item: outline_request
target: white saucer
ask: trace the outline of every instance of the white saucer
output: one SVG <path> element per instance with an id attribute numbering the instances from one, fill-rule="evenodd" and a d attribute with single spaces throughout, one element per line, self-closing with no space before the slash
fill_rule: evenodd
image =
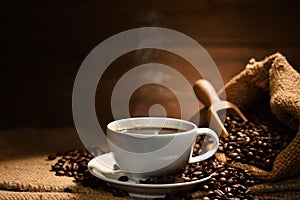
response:
<path id="1" fill-rule="evenodd" d="M 175 193 L 186 191 L 184 192 L 194 189 L 199 183 L 207 180 L 211 178 L 212 174 L 210 176 L 194 181 L 182 183 L 166 184 L 142 184 L 130 179 L 126 182 L 119 181 L 115 178 L 107 177 L 97 169 L 93 168 L 93 170 L 89 169 L 91 174 L 92 174 L 98 178 L 105 181 L 113 187 L 127 192 L 130 196 L 134 197 L 149 198 L 164 198 L 167 193 L 172 193 L 177 192 Z M 116 163 L 111 153 L 107 153 L 96 157 L 89 162 L 96 159 L 98 164 L 99 164 L 98 168 L 104 167 L 106 170 L 108 166 L 113 170 L 115 169 Z"/>

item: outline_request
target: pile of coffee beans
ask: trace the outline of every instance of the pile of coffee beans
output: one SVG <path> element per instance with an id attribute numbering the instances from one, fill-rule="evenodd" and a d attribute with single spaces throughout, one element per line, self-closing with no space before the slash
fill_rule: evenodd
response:
<path id="1" fill-rule="evenodd" d="M 200 135 L 198 136 L 197 136 L 195 144 L 193 149 L 193 153 L 192 156 L 194 157 L 201 154 L 202 152 L 202 151 L 201 147 L 204 141 L 205 135 Z"/>
<path id="2" fill-rule="evenodd" d="M 259 182 L 259 180 L 255 179 L 248 171 L 225 166 L 224 163 L 220 162 L 213 157 L 206 161 L 190 164 L 179 174 L 169 176 L 152 178 L 141 182 L 142 183 L 156 184 L 171 183 L 180 183 L 194 181 L 201 179 L 210 175 L 212 175 L 212 178 L 206 181 L 199 184 L 199 189 L 206 192 L 204 199 L 226 199 L 233 198 L 254 199 L 246 188 Z"/>
<path id="3" fill-rule="evenodd" d="M 254 199 L 247 188 L 247 187 L 252 186 L 260 181 L 252 177 L 248 171 L 225 166 L 223 163 L 217 161 L 217 166 L 213 166 L 217 173 L 214 173 L 212 178 L 205 182 L 200 185 L 202 191 L 208 191 L 204 199 L 228 199 L 232 198 L 249 199 Z"/>
<path id="4" fill-rule="evenodd" d="M 96 148 L 91 150 L 93 154 L 85 150 L 71 150 L 63 153 L 59 151 L 55 154 L 48 155 L 48 160 L 56 160 L 56 163 L 51 166 L 51 171 L 55 172 L 55 176 L 64 176 L 73 177 L 75 182 L 84 186 L 97 189 L 101 188 L 106 191 L 112 192 L 114 196 L 125 197 L 123 196 L 128 196 L 127 192 L 121 191 L 109 186 L 106 182 L 92 175 L 88 170 L 88 163 L 94 156 L 92 154 L 99 155 L 101 152 Z M 72 192 L 71 188 L 66 188 L 64 192 Z"/>
<path id="5" fill-rule="evenodd" d="M 219 152 L 225 153 L 228 162 L 235 161 L 252 165 L 268 171 L 272 170 L 272 165 L 276 157 L 287 145 L 289 141 L 289 137 L 287 135 L 283 135 L 279 134 L 276 130 L 271 130 L 270 127 L 261 123 L 257 123 L 255 124 L 249 121 L 245 122 L 239 117 L 234 117 L 226 116 L 224 125 L 228 132 L 229 136 L 220 140 Z"/>
<path id="6" fill-rule="evenodd" d="M 63 152 L 58 152 L 55 154 L 48 155 L 48 160 L 56 160 L 55 164 L 51 166 L 51 171 L 54 171 L 56 176 L 65 176 L 74 177 L 75 181 L 85 186 L 88 186 L 93 188 L 97 188 L 102 187 L 106 185 L 104 182 L 90 174 L 87 167 L 88 163 L 94 156 L 86 150 L 72 150 L 62 153 Z"/>
<path id="7" fill-rule="evenodd" d="M 158 184 L 178 183 L 182 183 L 187 182 L 199 180 L 209 176 L 217 170 L 212 166 L 217 166 L 217 161 L 214 159 L 210 159 L 206 161 L 196 162 L 198 163 L 189 164 L 185 167 L 183 171 L 174 175 L 159 177 L 148 179 L 144 181 L 140 181 L 141 183 Z"/>

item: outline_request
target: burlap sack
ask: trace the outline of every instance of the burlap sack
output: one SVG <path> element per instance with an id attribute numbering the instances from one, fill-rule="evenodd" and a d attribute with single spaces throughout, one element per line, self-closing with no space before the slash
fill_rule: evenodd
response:
<path id="1" fill-rule="evenodd" d="M 300 199 L 300 187 L 299 180 L 300 182 L 300 177 L 298 177 L 288 180 L 279 181 L 273 182 L 269 182 L 252 186 L 248 189 L 254 194 L 255 199 L 271 199 L 275 200 L 278 199 L 283 200 Z"/>
<path id="2" fill-rule="evenodd" d="M 246 111 L 260 102 L 259 101 L 268 94 L 270 95 L 270 108 L 277 119 L 287 126 L 298 131 L 294 139 L 290 143 L 276 158 L 271 171 L 265 171 L 254 166 L 235 162 L 227 164 L 237 167 L 249 170 L 256 177 L 267 180 L 277 180 L 286 179 L 300 174 L 300 158 L 299 154 L 300 150 L 300 133 L 299 129 L 300 109 L 300 74 L 289 64 L 284 56 L 279 53 L 277 53 L 267 57 L 263 60 L 258 62 L 253 59 L 250 60 L 249 63 L 244 70 L 225 85 L 225 89 L 227 100 L 236 104 L 242 111 Z M 224 161 L 224 155 L 218 153 L 217 158 Z"/>

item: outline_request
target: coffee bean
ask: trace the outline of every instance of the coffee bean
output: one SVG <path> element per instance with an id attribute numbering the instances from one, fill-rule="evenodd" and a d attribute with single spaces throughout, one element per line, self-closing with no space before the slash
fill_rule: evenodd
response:
<path id="1" fill-rule="evenodd" d="M 234 194 L 229 192 L 225 195 L 231 199 L 233 197 L 234 197 Z M 243 199 L 245 200 L 245 198 Z M 236 198 L 234 198 L 234 199 L 235 199 Z"/>
<path id="2" fill-rule="evenodd" d="M 72 177 L 73 176 L 72 172 L 68 171 L 70 172 L 65 172 L 66 175 Z"/>
<path id="3" fill-rule="evenodd" d="M 263 142 L 260 140 L 258 139 L 260 138 L 257 138 L 258 142 L 257 140 L 257 145 L 262 145 Z"/>
<path id="4" fill-rule="evenodd" d="M 58 170 L 57 172 L 56 170 L 56 175 L 61 176 L 65 175 L 65 172 L 62 170 Z"/>
<path id="5" fill-rule="evenodd" d="M 220 167 L 218 165 L 217 171 L 221 173 L 225 168 L 224 166 Z"/>
<path id="6" fill-rule="evenodd" d="M 252 157 L 254 155 L 250 150 L 247 154 L 247 156 Z"/>
<path id="7" fill-rule="evenodd" d="M 216 182 L 213 184 L 213 188 L 216 189 L 220 189 L 221 187 L 221 183 L 220 182 Z"/>
<path id="8" fill-rule="evenodd" d="M 232 135 L 230 135 L 229 138 L 229 140 L 234 141 L 235 141 L 236 137 Z"/>
<path id="9" fill-rule="evenodd" d="M 241 132 L 237 132 L 236 135 L 241 138 L 245 137 L 243 136 L 245 135 Z"/>
<path id="10" fill-rule="evenodd" d="M 218 147 L 219 151 L 222 151 L 220 152 L 224 151 L 224 147 L 223 146 L 220 146 Z"/>
<path id="11" fill-rule="evenodd" d="M 85 158 L 83 157 L 76 157 L 76 158 L 75 162 L 78 163 L 84 162 L 85 160 Z"/>
<path id="12" fill-rule="evenodd" d="M 130 179 L 126 176 L 122 176 L 118 178 L 118 181 L 126 182 Z"/>
<path id="13" fill-rule="evenodd" d="M 67 160 L 71 159 L 71 155 L 64 155 L 63 158 Z"/>
<path id="14" fill-rule="evenodd" d="M 62 151 L 58 151 L 58 153 L 57 151 L 55 155 L 58 157 L 62 156 L 63 155 Z"/>
<path id="15" fill-rule="evenodd" d="M 65 163 L 66 161 L 66 159 L 62 159 L 64 158 L 60 159 L 59 158 L 58 163 Z"/>
<path id="16" fill-rule="evenodd" d="M 48 160 L 55 160 L 56 159 L 56 155 L 52 154 L 51 154 L 49 155 L 48 156 Z"/>
<path id="17" fill-rule="evenodd" d="M 242 152 L 240 148 L 238 148 L 234 151 L 237 152 L 239 154 Z"/>
<path id="18" fill-rule="evenodd" d="M 230 132 L 235 133 L 237 132 L 237 129 L 233 128 L 231 128 Z"/>
<path id="19" fill-rule="evenodd" d="M 238 155 L 239 154 L 233 151 L 231 151 L 228 156 L 233 157 L 237 157 Z"/>
<path id="20" fill-rule="evenodd" d="M 222 183 L 225 183 L 227 181 L 225 177 L 222 177 L 218 180 Z"/>
<path id="21" fill-rule="evenodd" d="M 231 191 L 231 188 L 229 187 L 225 187 L 224 190 L 227 194 L 228 193 Z"/>
<path id="22" fill-rule="evenodd" d="M 201 145 L 200 147 L 200 144 L 196 143 L 194 147 L 196 149 L 200 149 Z"/>
<path id="23" fill-rule="evenodd" d="M 256 161 L 257 160 L 261 160 L 261 157 L 257 155 L 258 156 L 255 156 Z"/>
<path id="24" fill-rule="evenodd" d="M 208 183 L 209 186 L 212 187 L 214 186 L 215 182 L 210 180 Z"/>
<path id="25" fill-rule="evenodd" d="M 231 178 L 230 177 L 227 181 L 227 182 L 229 185 L 233 183 L 235 181 Z"/>
<path id="26" fill-rule="evenodd" d="M 229 174 L 225 172 L 227 171 L 222 171 L 224 172 L 220 172 L 219 175 L 222 176 L 226 177 L 226 176 Z"/>
<path id="27" fill-rule="evenodd" d="M 214 194 L 215 193 L 219 196 L 221 197 L 225 195 L 224 192 L 219 189 L 215 189 L 217 190 L 214 190 Z"/>
<path id="28" fill-rule="evenodd" d="M 224 143 L 223 147 L 225 148 L 223 149 L 227 149 L 228 147 L 228 143 Z"/>
<path id="29" fill-rule="evenodd" d="M 193 172 L 194 177 L 195 176 L 199 176 L 203 174 L 203 172 L 201 171 L 197 171 Z"/>
<path id="30" fill-rule="evenodd" d="M 68 187 L 64 189 L 64 192 L 72 193 L 73 192 L 71 188 Z"/>
<path id="31" fill-rule="evenodd" d="M 233 150 L 235 148 L 231 145 L 229 145 L 228 148 L 229 150 Z"/>
<path id="32" fill-rule="evenodd" d="M 56 171 L 60 169 L 62 167 L 56 164 L 54 165 L 52 165 L 51 168 L 52 171 Z"/>
<path id="33" fill-rule="evenodd" d="M 204 184 L 202 187 L 202 189 L 206 191 L 209 190 L 209 186 Z"/>
<path id="34" fill-rule="evenodd" d="M 218 180 L 214 177 L 213 176 L 210 180 L 210 182 L 216 182 Z"/>
<path id="35" fill-rule="evenodd" d="M 262 144 L 263 147 L 267 147 L 269 145 L 265 142 L 263 143 Z M 285 146 L 287 145 L 282 145 Z M 285 144 L 284 142 L 283 144 Z M 283 150 L 283 147 L 282 148 Z"/>

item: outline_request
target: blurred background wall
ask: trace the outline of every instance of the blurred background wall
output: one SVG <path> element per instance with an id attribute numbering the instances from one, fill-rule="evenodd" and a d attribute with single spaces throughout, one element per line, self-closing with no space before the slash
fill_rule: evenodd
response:
<path id="1" fill-rule="evenodd" d="M 0 79 L 1 101 L 0 129 L 6 129 L 22 127 L 53 127 L 72 126 L 72 89 L 76 74 L 83 60 L 94 47 L 104 40 L 120 32 L 134 28 L 148 26 L 157 26 L 177 30 L 191 37 L 200 43 L 209 53 L 217 65 L 225 82 L 244 68 L 250 58 L 262 59 L 266 56 L 277 51 L 282 52 L 294 67 L 300 67 L 300 28 L 299 24 L 300 14 L 298 1 L 268 0 L 264 1 L 254 0 L 200 0 L 183 1 L 179 0 L 144 0 L 140 1 L 126 0 L 91 0 L 81 1 L 77 0 L 45 1 L 32 1 L 7 1 L 1 5 L 1 32 Z M 99 85 L 99 90 L 109 91 L 113 81 L 124 68 L 137 64 L 134 55 L 127 55 L 127 58 L 122 57 L 114 62 Z M 141 115 L 146 112 L 151 103 L 143 99 L 148 92 L 156 93 L 154 88 L 146 88 L 132 100 L 132 114 Z M 97 112 L 104 114 L 103 124 L 112 119 L 108 110 L 110 105 L 109 98 L 97 95 L 96 100 Z M 171 55 L 167 55 L 164 59 L 175 65 L 183 66 L 187 63 Z M 163 102 L 168 106 L 177 106 L 176 102 L 170 98 Z M 196 80 L 191 71 L 186 73 L 191 76 L 191 81 Z M 169 116 L 176 116 L 178 112 L 174 111 Z M 152 57 L 143 61 L 151 61 Z M 152 53 L 142 52 L 146 55 Z"/>

